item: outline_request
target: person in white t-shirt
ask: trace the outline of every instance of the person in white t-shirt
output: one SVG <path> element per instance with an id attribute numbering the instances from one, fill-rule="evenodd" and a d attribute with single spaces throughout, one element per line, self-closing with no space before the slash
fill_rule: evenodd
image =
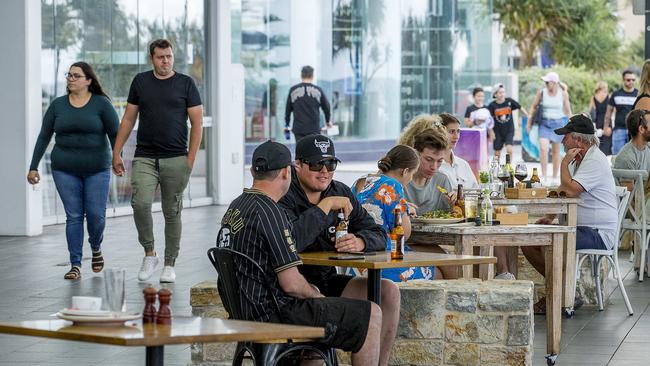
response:
<path id="1" fill-rule="evenodd" d="M 448 176 L 452 187 L 455 188 L 458 184 L 462 184 L 464 188 L 478 188 L 478 183 L 476 177 L 467 161 L 455 155 L 453 151 L 460 137 L 460 121 L 453 115 L 446 113 L 441 113 L 440 116 L 442 121 L 442 125 L 446 128 L 449 140 L 449 149 L 445 152 L 444 160 L 439 169 L 439 171 Z"/>
<path id="2" fill-rule="evenodd" d="M 560 166 L 560 173 L 561 183 L 558 190 L 565 192 L 567 197 L 576 197 L 582 200 L 578 205 L 577 214 L 576 249 L 599 249 L 606 250 L 614 248 L 616 239 L 616 223 L 618 218 L 616 188 L 613 175 L 606 157 L 599 148 L 599 140 L 596 136 L 593 122 L 589 117 L 583 114 L 572 116 L 564 127 L 553 130 L 556 134 L 563 135 L 562 143 L 566 152 Z M 522 252 L 538 272 L 545 276 L 545 264 L 543 252 L 541 247 L 522 247 Z M 556 215 L 547 215 L 536 222 L 540 224 L 551 224 Z M 536 309 L 542 308 L 544 298 L 534 305 Z"/>

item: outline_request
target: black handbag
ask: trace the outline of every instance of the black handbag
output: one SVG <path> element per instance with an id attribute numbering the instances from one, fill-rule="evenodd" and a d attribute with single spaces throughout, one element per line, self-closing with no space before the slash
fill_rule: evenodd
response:
<path id="1" fill-rule="evenodd" d="M 539 104 L 536 109 L 531 119 L 532 124 L 535 125 L 541 125 L 543 116 L 543 91 L 541 94 L 540 100 L 541 99 Z"/>

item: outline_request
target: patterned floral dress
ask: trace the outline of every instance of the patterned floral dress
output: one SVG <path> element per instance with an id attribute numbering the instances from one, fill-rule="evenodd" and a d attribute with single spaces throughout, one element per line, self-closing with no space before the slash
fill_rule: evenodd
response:
<path id="1" fill-rule="evenodd" d="M 363 188 L 357 193 L 353 186 L 353 192 L 359 201 L 376 223 L 383 226 L 387 233 L 391 232 L 395 225 L 393 211 L 398 205 L 402 205 L 404 210 L 408 213 L 403 187 L 397 180 L 383 175 L 369 175 Z M 415 279 L 434 279 L 435 267 L 430 266 L 428 267 L 416 267 L 385 269 L 382 272 L 382 278 L 390 279 L 395 282 L 403 282 Z M 356 275 L 365 274 L 356 269 L 348 268 L 346 274 Z M 387 234 L 386 241 L 386 250 L 390 252 L 390 238 Z M 409 247 L 405 245 L 404 251 L 412 251 Z"/>

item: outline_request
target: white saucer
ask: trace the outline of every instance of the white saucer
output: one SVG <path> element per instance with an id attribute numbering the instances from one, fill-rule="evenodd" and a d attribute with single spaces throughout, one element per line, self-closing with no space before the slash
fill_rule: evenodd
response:
<path id="1" fill-rule="evenodd" d="M 108 310 L 82 310 L 66 308 L 61 310 L 60 309 L 60 313 L 65 315 L 78 316 L 103 317 L 108 317 L 112 315 L 112 313 Z"/>
<path id="2" fill-rule="evenodd" d="M 87 316 L 69 315 L 58 312 L 56 315 L 58 318 L 71 321 L 76 324 L 91 325 L 117 325 L 122 324 L 127 321 L 136 320 L 142 317 L 142 313 L 124 313 L 120 312 L 110 313 L 110 316 Z"/>

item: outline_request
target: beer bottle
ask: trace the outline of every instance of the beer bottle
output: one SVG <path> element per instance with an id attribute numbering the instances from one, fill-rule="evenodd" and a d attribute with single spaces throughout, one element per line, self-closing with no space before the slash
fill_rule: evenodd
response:
<path id="1" fill-rule="evenodd" d="M 402 225 L 402 214 L 400 204 L 394 208 L 394 227 L 390 234 L 391 244 L 391 259 L 403 259 L 404 237 L 404 231 Z"/>
<path id="2" fill-rule="evenodd" d="M 533 172 L 530 180 L 531 184 L 538 183 L 542 184 L 541 183 L 540 178 L 539 179 L 537 168 L 533 168 Z"/>
<path id="3" fill-rule="evenodd" d="M 348 234 L 348 223 L 346 219 L 345 221 L 345 218 L 343 210 L 342 210 L 338 213 L 338 217 L 339 221 L 336 227 L 335 232 L 335 238 L 337 242 L 342 237 Z"/>
<path id="4" fill-rule="evenodd" d="M 455 205 L 459 207 L 462 213 L 462 216 L 464 219 L 465 215 L 465 202 L 463 186 L 462 184 L 458 184 L 457 191 L 457 199 Z"/>
<path id="5" fill-rule="evenodd" d="M 509 175 L 508 180 L 507 187 L 512 188 L 514 188 L 514 170 L 511 164 L 510 158 L 510 154 L 506 154 L 506 168 L 508 172 Z"/>

